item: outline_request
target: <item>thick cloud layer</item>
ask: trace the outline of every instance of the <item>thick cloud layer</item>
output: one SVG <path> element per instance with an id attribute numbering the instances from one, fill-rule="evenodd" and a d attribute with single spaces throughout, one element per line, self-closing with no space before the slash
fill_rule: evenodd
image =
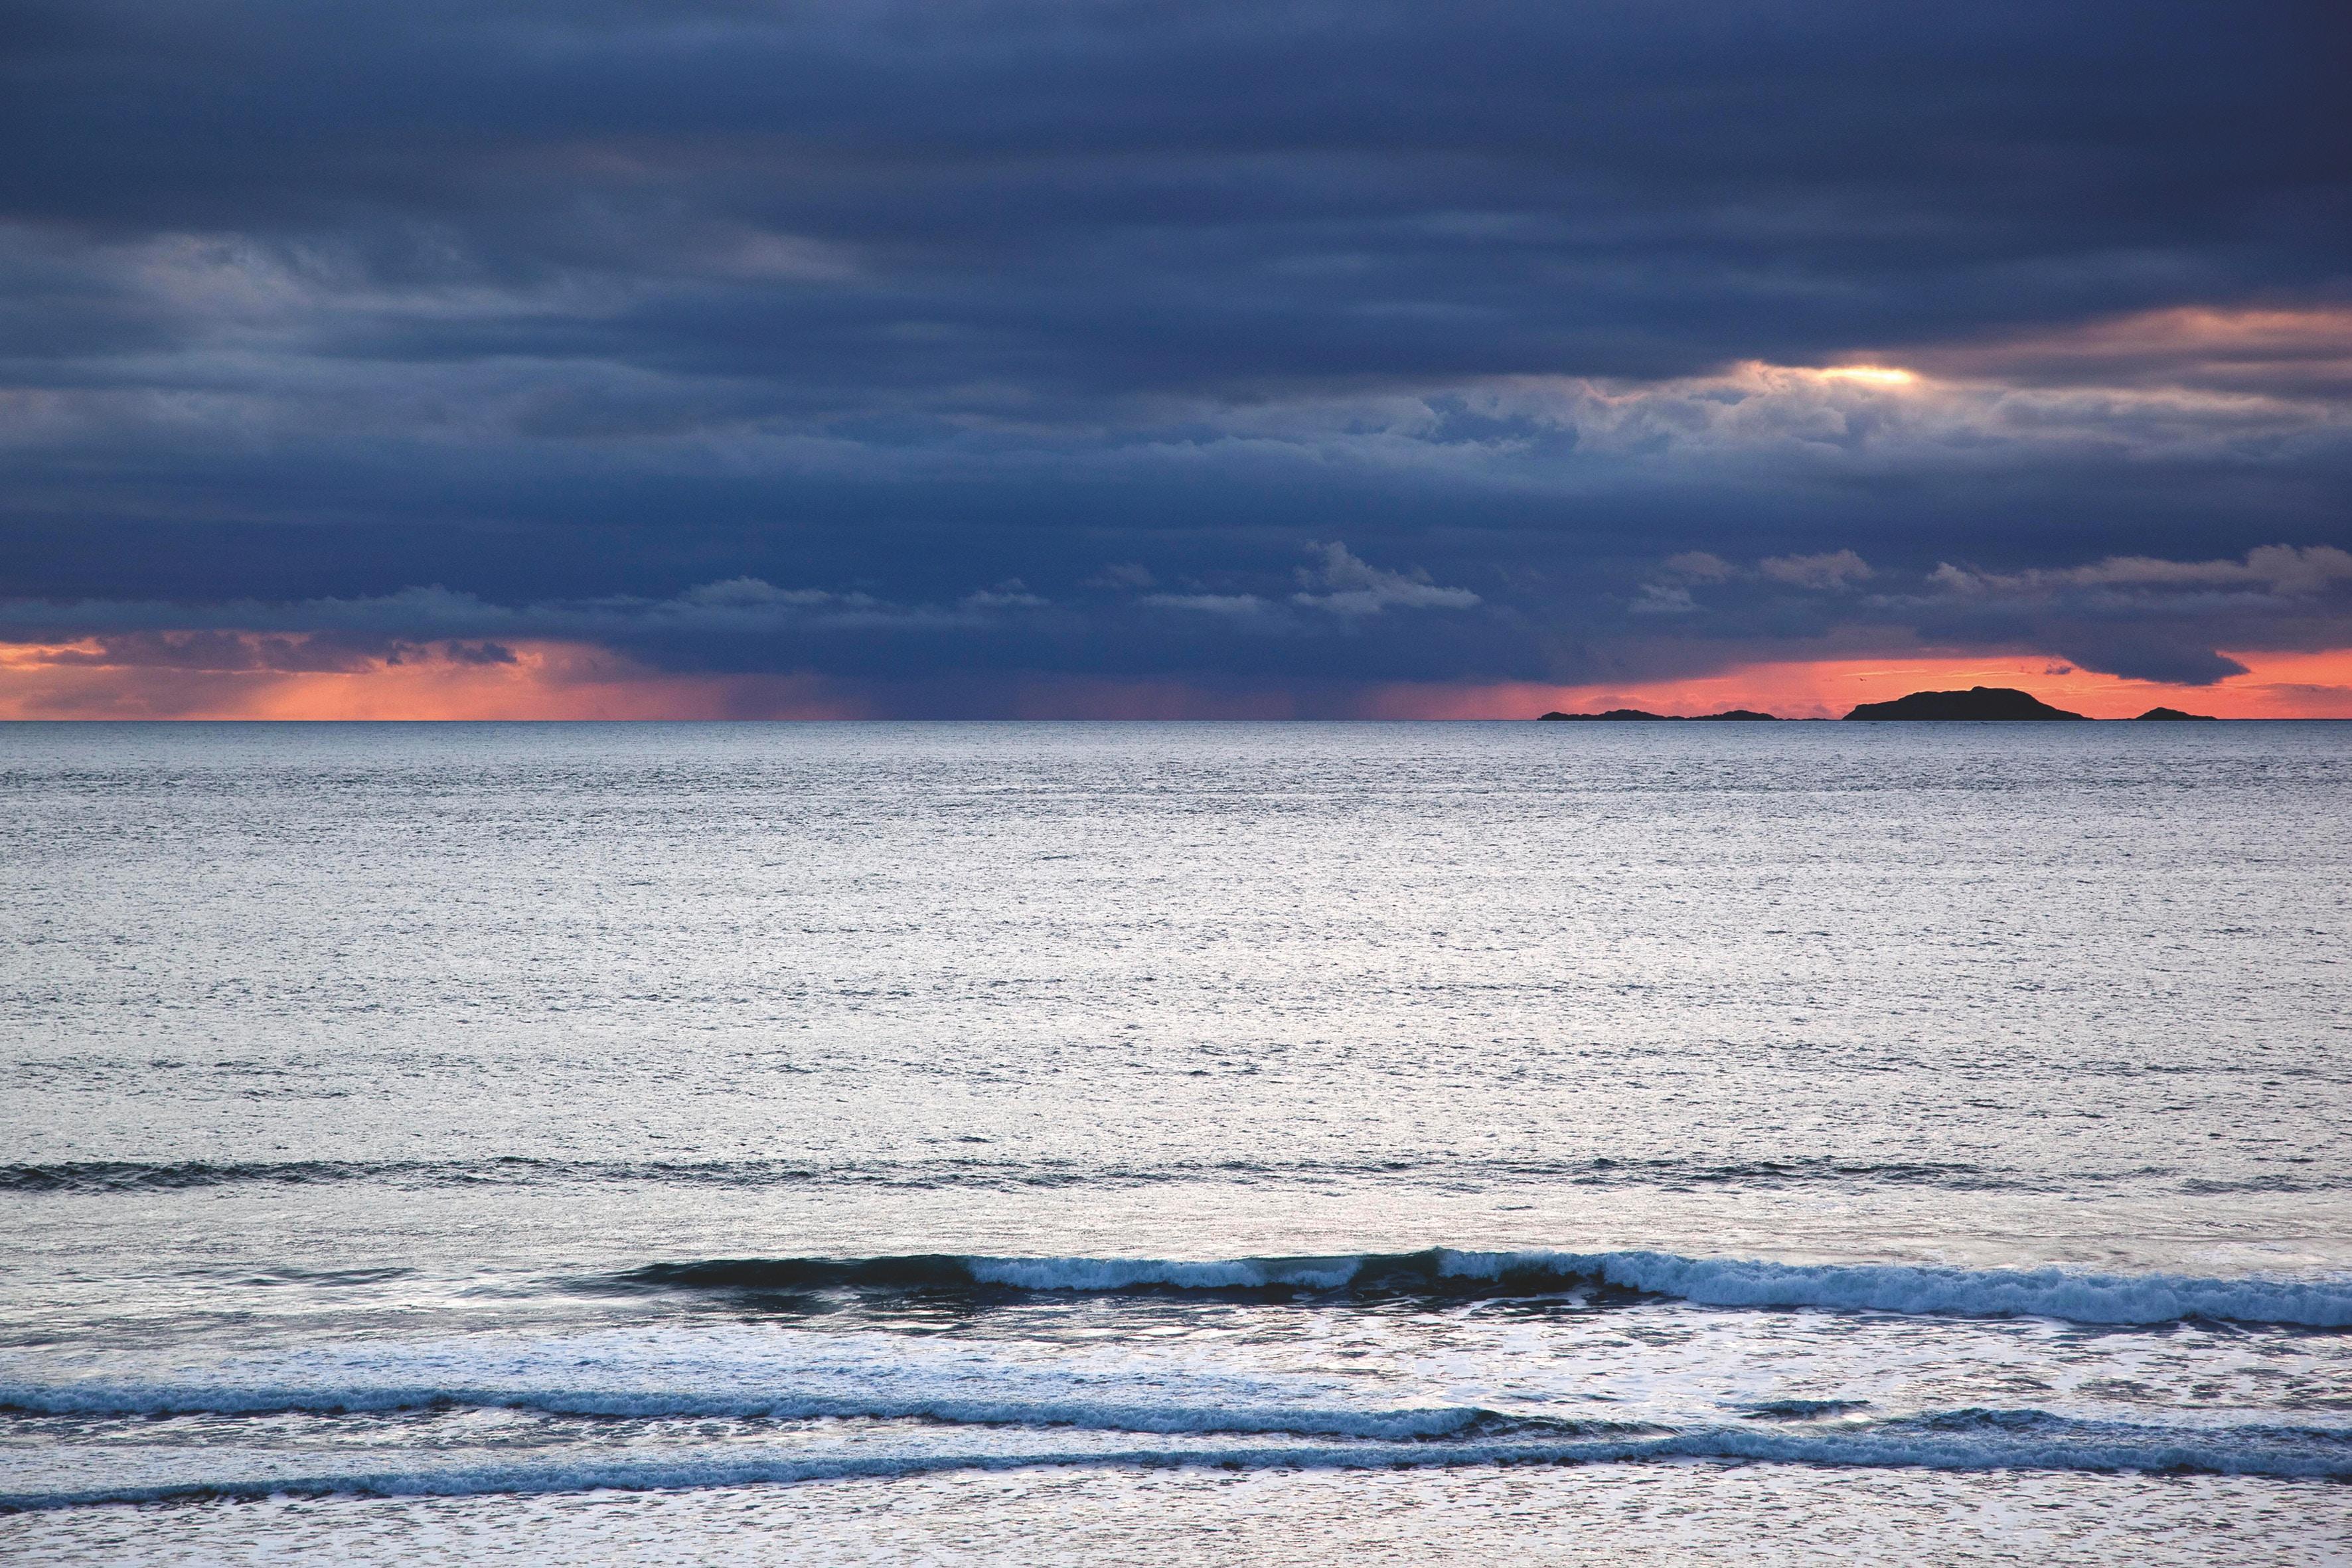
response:
<path id="1" fill-rule="evenodd" d="M 892 680 L 974 670 L 1263 681 L 1594 679 L 1879 647 L 2023 648 L 2147 679 L 2221 679 L 2231 649 L 2352 647 L 2352 113 L 2340 86 L 2352 29 L 2332 5 L 2114 3 L 1916 8 L 1843 3 L 1140 5 L 1108 0 L 330 3 L 326 0 L 0 0 L 1 637 L 97 639 L 110 659 L 377 658 L 432 639 L 589 638 L 667 670 L 800 670 Z"/>

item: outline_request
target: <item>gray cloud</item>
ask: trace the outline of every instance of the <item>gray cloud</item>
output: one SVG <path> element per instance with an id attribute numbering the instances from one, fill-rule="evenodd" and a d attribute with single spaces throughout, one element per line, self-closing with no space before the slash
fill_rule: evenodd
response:
<path id="1" fill-rule="evenodd" d="M 1469 589 L 1437 585 L 1424 570 L 1400 572 L 1377 568 L 1354 556 L 1342 542 L 1331 542 L 1310 545 L 1310 552 L 1318 558 L 1316 563 L 1297 573 L 1301 590 L 1290 595 L 1293 604 L 1343 616 L 1370 616 L 1391 608 L 1470 609 L 1481 604 L 1480 596 Z"/>
<path id="2" fill-rule="evenodd" d="M 1830 552 L 1767 558 L 1759 563 L 1759 571 L 1767 578 L 1794 586 L 1816 590 L 1836 590 L 1872 577 L 1874 574 L 1860 555 L 1849 548 Z"/>
<path id="3" fill-rule="evenodd" d="M 2256 589 L 2273 595 L 2305 596 L 2322 594 L 2338 583 L 2352 582 L 2352 553 L 2333 545 L 2297 546 L 2276 544 L 2255 547 L 2241 561 L 2171 561 L 2142 556 L 2112 556 L 2086 565 L 2055 570 L 2036 569 L 2009 574 L 1978 572 L 1939 563 L 1932 580 L 1958 594 L 2007 593 L 2052 594 L 2078 589 L 2142 590 L 2158 592 L 2209 588 Z"/>

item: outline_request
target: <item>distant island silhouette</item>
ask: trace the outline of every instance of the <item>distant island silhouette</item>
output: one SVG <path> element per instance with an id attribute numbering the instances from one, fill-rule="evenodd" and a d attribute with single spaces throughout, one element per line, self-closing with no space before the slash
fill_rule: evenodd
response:
<path id="1" fill-rule="evenodd" d="M 1921 691 L 1888 701 L 1858 705 L 1845 716 L 1850 721 L 2087 721 L 2087 716 L 2047 705 L 2022 689 L 1978 686 L 1964 691 Z"/>
<path id="2" fill-rule="evenodd" d="M 2051 706 L 2021 689 L 1977 686 L 1967 690 L 1919 691 L 1888 701 L 1858 705 L 1845 716 L 1848 721 L 1999 721 L 2049 720 L 2091 721 L 2090 717 Z M 1549 711 L 1538 716 L 1544 721 L 1779 721 L 1778 715 L 1743 709 L 1695 716 L 1664 715 L 1629 707 L 1591 713 Z M 2215 718 L 2160 706 L 2137 716 L 2139 721 L 2212 721 Z"/>

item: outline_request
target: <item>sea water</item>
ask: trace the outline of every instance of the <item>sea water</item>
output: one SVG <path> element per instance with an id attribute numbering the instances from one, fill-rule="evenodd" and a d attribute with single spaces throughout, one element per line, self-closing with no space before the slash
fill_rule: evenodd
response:
<path id="1" fill-rule="evenodd" d="M 0 1552 L 24 1562 L 2345 1562 L 2352 1523 L 2352 724 L 0 726 Z"/>

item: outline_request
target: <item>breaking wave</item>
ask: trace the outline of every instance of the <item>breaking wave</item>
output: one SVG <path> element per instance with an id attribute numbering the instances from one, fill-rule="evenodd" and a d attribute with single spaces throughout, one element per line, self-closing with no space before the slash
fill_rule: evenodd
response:
<path id="1" fill-rule="evenodd" d="M 1906 1264 L 1812 1264 L 1687 1257 L 1656 1251 L 1481 1252 L 1440 1249 L 1411 1253 L 1190 1261 L 1141 1258 L 1036 1258 L 912 1255 L 859 1258 L 716 1259 L 646 1266 L 606 1281 L 625 1288 L 727 1289 L 750 1291 L 981 1289 L 1082 1293 L 1219 1292 L 1278 1298 L 1325 1295 L 1537 1296 L 1595 1289 L 1673 1298 L 1705 1306 L 1780 1310 L 1807 1309 L 1973 1317 L 2044 1317 L 2087 1324 L 2150 1324 L 2197 1319 L 2330 1329 L 2352 1327 L 2352 1279 L 2205 1279 L 2168 1274 L 2122 1275 L 2061 1269 L 1977 1269 Z"/>

